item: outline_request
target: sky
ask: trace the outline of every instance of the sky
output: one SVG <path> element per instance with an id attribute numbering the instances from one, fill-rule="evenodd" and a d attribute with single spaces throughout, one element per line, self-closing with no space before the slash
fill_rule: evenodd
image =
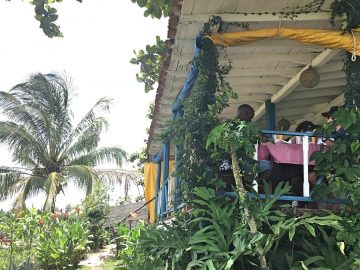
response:
<path id="1" fill-rule="evenodd" d="M 108 119 L 110 124 L 108 132 L 102 137 L 102 146 L 110 146 L 119 145 L 130 154 L 145 146 L 144 140 L 148 138 L 144 129 L 150 126 L 150 120 L 146 118 L 149 103 L 153 101 L 155 96 L 155 90 L 146 94 L 143 90 L 143 84 L 136 81 L 135 75 L 140 67 L 129 63 L 130 58 L 134 56 L 133 50 L 145 49 L 146 44 L 154 44 L 156 34 L 166 40 L 167 26 L 167 19 L 160 20 L 143 17 L 143 10 L 129 0 L 84 0 L 82 4 L 74 0 L 67 0 L 55 5 L 58 10 L 59 17 L 58 22 L 64 35 L 64 38 L 48 38 L 39 27 L 39 22 L 35 20 L 33 6 L 26 1 L 14 0 L 10 2 L 1 0 L 0 8 L 0 91 L 7 91 L 13 86 L 26 80 L 30 74 L 38 72 L 46 73 L 53 72 L 64 74 L 72 80 L 76 95 L 73 100 L 72 109 L 76 120 L 85 114 L 99 98 L 106 96 L 114 99 Z M 0 147 L 0 165 L 11 165 L 9 151 L 4 147 Z"/>

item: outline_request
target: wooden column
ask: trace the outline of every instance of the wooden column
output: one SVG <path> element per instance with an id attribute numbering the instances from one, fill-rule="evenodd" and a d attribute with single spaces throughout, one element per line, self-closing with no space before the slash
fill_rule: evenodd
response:
<path id="1" fill-rule="evenodd" d="M 270 99 L 265 101 L 265 105 L 266 119 L 266 129 L 271 130 L 275 130 L 276 128 L 276 123 L 275 125 L 276 120 L 275 115 L 275 104 L 271 102 L 271 100 Z"/>

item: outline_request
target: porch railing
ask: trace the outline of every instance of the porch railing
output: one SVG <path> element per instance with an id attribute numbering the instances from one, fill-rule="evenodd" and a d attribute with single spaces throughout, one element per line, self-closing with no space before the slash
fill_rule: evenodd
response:
<path id="1" fill-rule="evenodd" d="M 303 196 L 287 195 L 281 196 L 279 200 L 293 201 L 312 202 L 314 201 L 311 195 L 308 174 L 309 156 L 308 158 L 309 148 L 309 138 L 314 137 L 324 137 L 331 138 L 328 136 L 323 136 L 309 132 L 294 132 L 270 130 L 262 130 L 262 134 L 267 136 L 282 135 L 290 137 L 302 137 L 303 165 Z M 173 177 L 169 176 L 160 186 L 156 194 L 157 198 L 156 212 L 158 213 L 160 218 L 167 216 L 172 212 L 184 207 L 186 205 L 182 204 L 176 205 L 174 198 L 175 198 L 174 193 L 177 192 L 174 188 Z M 330 198 L 320 202 L 335 204 L 345 204 L 347 200 L 341 199 Z M 261 199 L 271 195 L 249 193 L 248 197 L 257 197 Z M 237 196 L 235 192 L 223 192 L 218 195 L 232 197 Z M 254 159 L 258 160 L 258 144 L 255 148 Z M 254 190 L 258 192 L 257 182 L 254 180 L 253 186 Z M 319 177 L 318 184 L 321 182 L 324 177 Z M 331 137 L 336 137 L 336 135 Z"/>

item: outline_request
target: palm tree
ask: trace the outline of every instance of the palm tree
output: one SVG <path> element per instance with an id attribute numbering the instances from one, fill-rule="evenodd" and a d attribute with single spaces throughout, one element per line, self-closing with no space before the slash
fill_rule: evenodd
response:
<path id="1" fill-rule="evenodd" d="M 106 147 L 98 148 L 101 133 L 107 128 L 108 124 L 106 118 L 102 117 L 102 113 L 109 111 L 110 98 L 101 98 L 80 121 L 75 127 L 72 122 L 73 118 L 70 108 L 69 85 L 62 77 L 55 74 L 34 74 L 25 82 L 17 85 L 8 92 L 0 92 L 0 109 L 7 118 L 7 121 L 0 121 L 0 143 L 8 145 L 12 155 L 13 161 L 17 163 L 19 167 L 0 167 L 0 201 L 16 195 L 13 208 L 25 209 L 25 199 L 42 191 L 46 193 L 46 199 L 43 206 L 43 210 L 52 210 L 55 206 L 56 196 L 63 191 L 63 187 L 70 181 L 75 182 L 78 187 L 86 189 L 87 194 L 91 193 L 95 183 L 99 178 L 99 173 L 93 168 L 98 164 L 106 162 L 115 162 L 119 167 L 126 156 L 125 152 L 119 147 Z"/>

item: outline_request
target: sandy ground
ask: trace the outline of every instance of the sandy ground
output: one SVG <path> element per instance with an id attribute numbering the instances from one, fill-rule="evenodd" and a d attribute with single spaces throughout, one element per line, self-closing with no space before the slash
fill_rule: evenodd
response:
<path id="1" fill-rule="evenodd" d="M 81 266 L 85 266 L 93 270 L 102 270 L 101 265 L 104 261 L 106 259 L 114 256 L 113 252 L 112 251 L 116 246 L 115 244 L 111 244 L 106 246 L 102 249 L 95 253 L 89 253 L 85 259 L 81 261 L 79 265 Z"/>

